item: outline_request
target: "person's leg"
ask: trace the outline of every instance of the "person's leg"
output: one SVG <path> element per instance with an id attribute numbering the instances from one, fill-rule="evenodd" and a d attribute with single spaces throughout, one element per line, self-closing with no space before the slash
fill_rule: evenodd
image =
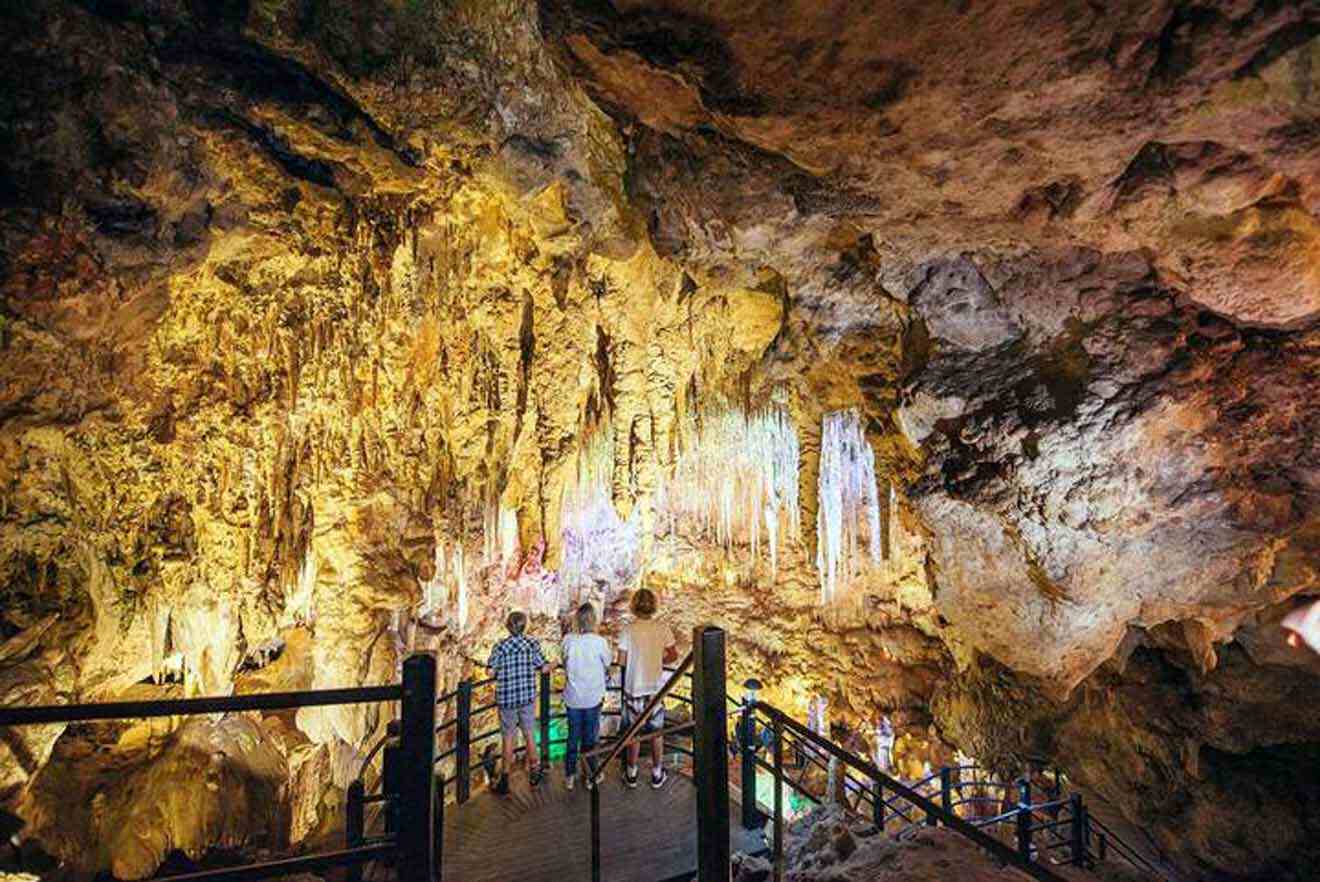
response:
<path id="1" fill-rule="evenodd" d="M 566 708 L 567 726 L 567 735 L 564 766 L 566 779 L 572 779 L 576 773 L 579 748 L 590 749 L 585 739 L 585 721 L 586 709 Z"/>
<path id="2" fill-rule="evenodd" d="M 533 710 L 533 705 L 529 704 L 520 711 L 520 723 L 523 733 L 530 779 L 533 786 L 539 783 L 541 774 L 539 753 L 537 749 L 537 742 L 535 733 L 536 723 Z"/>
<path id="3" fill-rule="evenodd" d="M 630 787 L 635 787 L 637 783 L 638 765 L 640 750 L 640 741 L 635 739 L 628 744 L 626 749 L 625 784 Z M 624 728 L 625 734 L 631 727 L 649 699 L 649 696 L 635 696 L 625 699 L 625 706 L 627 710 L 624 719 Z"/>
<path id="4" fill-rule="evenodd" d="M 656 734 L 650 739 L 652 756 L 652 774 L 651 783 L 653 788 L 659 788 L 665 783 L 667 774 L 664 768 L 664 737 L 660 734 Z M 665 712 L 662 704 L 655 709 L 649 723 L 652 731 L 659 733 L 664 729 L 665 721 Z"/>
<path id="5" fill-rule="evenodd" d="M 595 748 L 599 740 L 599 735 L 601 715 L 601 705 L 595 707 L 582 710 L 581 726 L 580 732 L 584 751 L 590 751 Z M 596 765 L 596 758 L 591 756 L 588 760 L 588 767 L 593 778 Z"/>
<path id="6" fill-rule="evenodd" d="M 504 708 L 499 708 L 498 713 L 500 720 L 501 740 L 503 759 L 503 766 L 495 790 L 499 793 L 507 792 L 508 784 L 508 778 L 514 766 L 516 730 L 516 719 L 512 712 Z"/>

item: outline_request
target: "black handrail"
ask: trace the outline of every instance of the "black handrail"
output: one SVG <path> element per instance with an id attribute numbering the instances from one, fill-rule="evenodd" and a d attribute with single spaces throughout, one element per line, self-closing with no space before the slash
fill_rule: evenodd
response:
<path id="1" fill-rule="evenodd" d="M 262 693 L 243 695 L 76 704 L 23 707 L 0 707 L 0 726 L 64 723 L 136 718 L 151 718 L 265 710 L 277 710 L 316 706 L 339 705 L 400 700 L 403 688 L 398 684 L 378 686 L 328 689 L 299 692 Z"/>
<path id="2" fill-rule="evenodd" d="M 162 877 L 169 882 L 246 882 L 305 873 L 321 873 L 333 867 L 346 867 L 349 879 L 361 879 L 360 866 L 379 859 L 395 860 L 412 875 L 430 877 L 434 867 L 431 775 L 420 772 L 412 775 L 414 765 L 428 770 L 433 749 L 435 659 L 430 655 L 415 654 L 404 661 L 402 682 L 387 685 L 241 695 L 0 708 L 0 727 L 232 713 L 379 702 L 400 702 L 400 723 L 390 725 L 390 735 L 378 741 L 368 754 L 368 763 L 381 748 L 397 751 L 406 783 L 402 790 L 365 797 L 359 776 L 348 788 L 345 831 L 347 842 L 344 849 L 212 870 Z M 402 807 L 400 823 L 392 835 L 367 843 L 362 834 L 362 808 L 369 802 L 388 802 Z"/>
<path id="3" fill-rule="evenodd" d="M 950 829 L 971 840 L 1004 861 L 1012 864 L 1042 882 L 1064 882 L 1061 877 L 1043 866 L 1026 858 L 1016 850 L 1004 844 L 954 813 L 945 809 L 904 783 L 883 772 L 869 761 L 854 754 L 815 733 L 772 705 L 757 700 L 755 704 L 757 710 L 764 712 L 780 730 L 788 730 L 844 763 L 850 765 L 876 782 L 878 786 L 891 790 L 926 813 L 927 818 L 936 819 Z"/>

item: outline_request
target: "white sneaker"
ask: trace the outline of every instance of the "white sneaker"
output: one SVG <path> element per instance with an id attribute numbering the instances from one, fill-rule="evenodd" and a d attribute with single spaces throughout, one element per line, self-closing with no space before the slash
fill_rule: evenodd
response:
<path id="1" fill-rule="evenodd" d="M 659 789 L 663 787 L 668 778 L 668 774 L 665 768 L 662 766 L 653 769 L 651 780 L 651 787 L 654 789 Z"/>
<path id="2" fill-rule="evenodd" d="M 576 775 L 568 775 L 565 779 L 565 786 L 567 790 L 572 791 L 575 789 L 576 779 Z"/>

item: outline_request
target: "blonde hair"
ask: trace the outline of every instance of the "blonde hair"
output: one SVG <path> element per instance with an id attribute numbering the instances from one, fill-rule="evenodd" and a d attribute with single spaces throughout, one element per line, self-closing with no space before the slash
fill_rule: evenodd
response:
<path id="1" fill-rule="evenodd" d="M 514 611 L 509 614 L 506 620 L 506 626 L 511 635 L 518 636 L 524 634 L 527 624 L 527 618 L 526 614 L 520 611 Z"/>
<path id="2" fill-rule="evenodd" d="M 582 604 L 577 610 L 575 616 L 575 622 L 578 633 L 583 634 L 589 634 L 595 632 L 598 624 L 598 617 L 592 604 L 588 602 Z"/>
<path id="3" fill-rule="evenodd" d="M 646 588 L 641 588 L 633 593 L 630 603 L 631 612 L 636 616 L 644 619 L 649 618 L 655 614 L 657 607 L 657 600 L 654 592 Z"/>

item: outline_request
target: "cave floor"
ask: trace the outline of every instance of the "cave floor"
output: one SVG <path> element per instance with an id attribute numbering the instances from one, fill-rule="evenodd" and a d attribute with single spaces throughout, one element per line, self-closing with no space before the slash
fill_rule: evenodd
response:
<path id="1" fill-rule="evenodd" d="M 483 792 L 461 806 L 446 805 L 441 879 L 445 882 L 541 882 L 574 882 L 591 879 L 590 796 L 581 787 L 571 792 L 565 789 L 558 769 L 537 790 L 530 790 L 524 777 L 516 779 L 509 798 Z M 637 790 L 625 789 L 618 774 L 607 775 L 601 786 L 601 826 L 602 878 L 608 882 L 654 882 L 696 872 L 695 788 L 690 778 L 674 773 L 660 791 L 650 789 L 645 768 Z M 760 831 L 744 831 L 739 822 L 739 805 L 730 801 L 732 852 L 756 853 L 766 847 Z"/>

